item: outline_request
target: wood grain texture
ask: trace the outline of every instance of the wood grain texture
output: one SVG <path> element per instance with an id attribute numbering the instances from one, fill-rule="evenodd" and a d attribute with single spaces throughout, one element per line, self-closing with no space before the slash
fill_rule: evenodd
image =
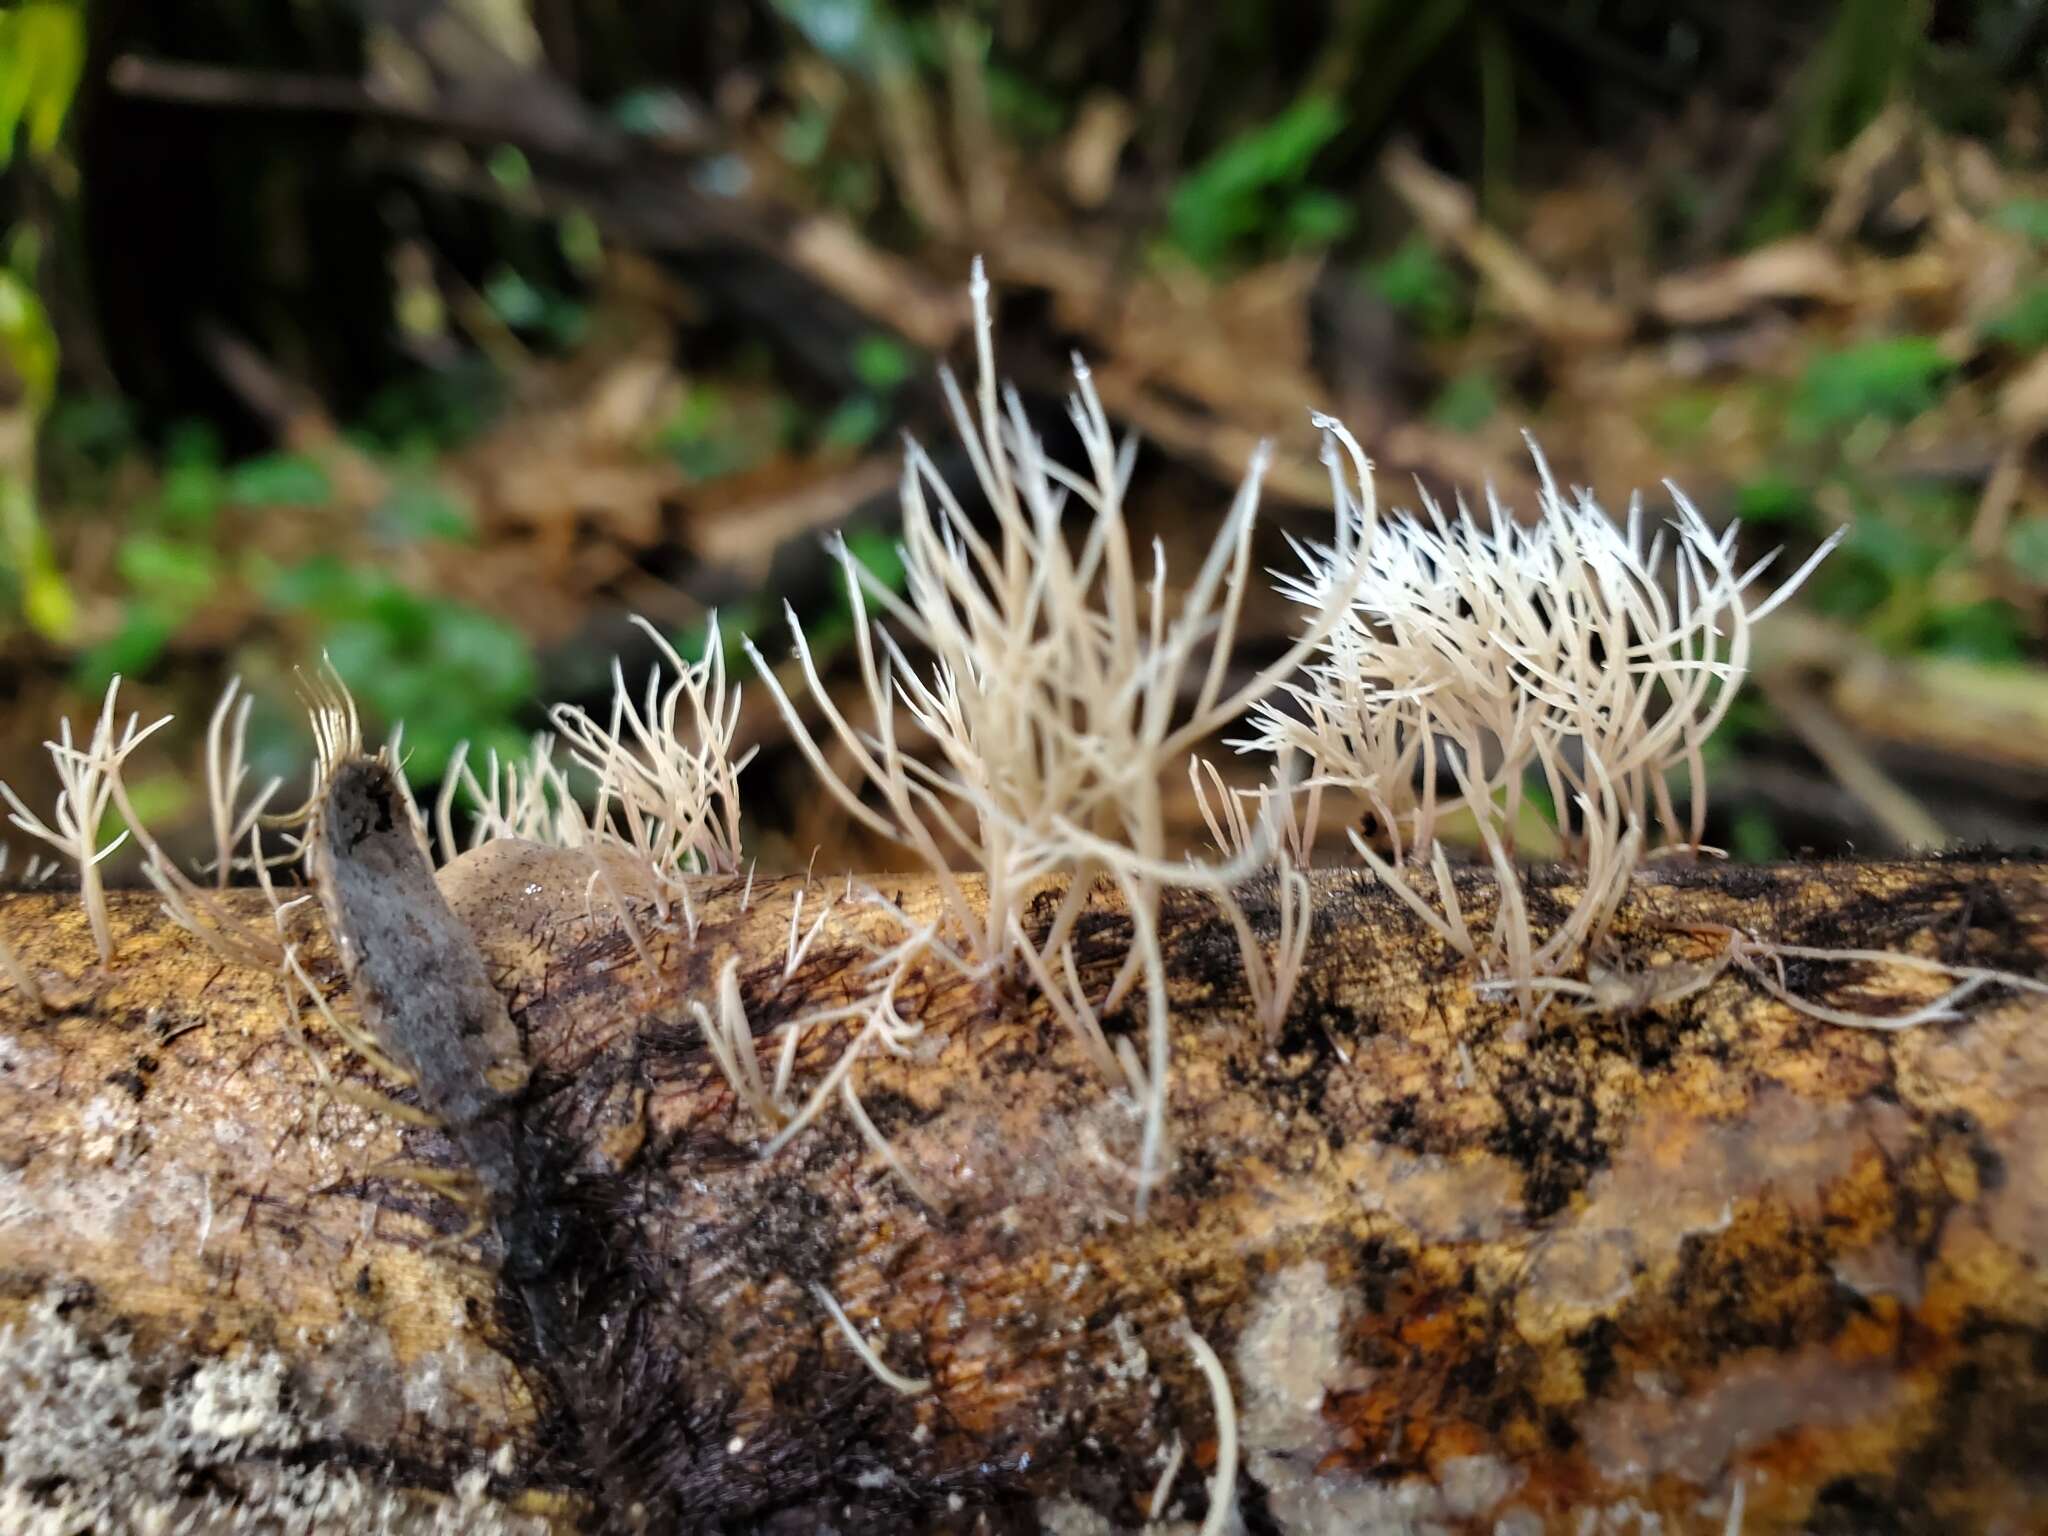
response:
<path id="1" fill-rule="evenodd" d="M 935 1204 L 915 1200 L 837 1106 L 774 1161 L 720 1075 L 689 1012 L 730 956 L 770 1068 L 780 1023 L 857 993 L 895 922 L 833 881 L 809 885 L 802 924 L 837 901 L 801 966 L 783 976 L 795 881 L 699 884 L 695 945 L 642 917 L 658 976 L 589 887 L 588 857 L 500 842 L 442 871 L 439 888 L 476 941 L 523 1040 L 528 1079 L 516 1117 L 548 1258 L 513 1287 L 489 1239 L 451 1246 L 470 1216 L 402 1175 L 400 1163 L 460 1169 L 455 1143 L 323 1094 L 268 977 L 220 967 L 136 895 L 114 898 L 117 963 L 102 972 L 76 905 L 52 893 L 0 896 L 0 933 L 37 973 L 50 1013 L 0 992 L 0 1315 L 21 1343 L 54 1314 L 86 1340 L 129 1336 L 136 1370 L 169 1391 L 207 1361 L 275 1361 L 293 1445 L 226 1445 L 188 1499 L 232 1512 L 259 1468 L 334 1466 L 442 1519 L 461 1497 L 501 1522 L 659 1530 L 1099 1530 L 1138 1525 L 1176 1436 L 1188 1452 L 1167 1507 L 1199 1519 L 1217 1443 L 1211 1400 L 1185 1336 L 1192 1326 L 1229 1367 L 1242 1448 L 1239 1506 L 1248 1531 L 1718 1531 L 1739 1478 L 1750 1532 L 2024 1531 L 2048 1526 L 2048 1014 L 2039 997 L 1989 990 L 1960 1019 L 1889 1035 L 1817 1024 L 1731 971 L 1683 1001 L 1521 1026 L 1369 879 L 1322 873 L 1309 969 L 1276 1047 L 1250 1019 L 1231 930 L 1195 898 L 1169 899 L 1165 934 L 1175 1013 L 1171 1172 L 1143 1224 L 1131 1218 L 1138 1123 L 1026 987 L 971 984 L 935 966 L 905 990 L 927 1048 L 859 1065 L 861 1101 Z M 2038 975 L 2048 971 L 2048 865 L 1955 859 L 1900 864 L 1647 868 L 1617 925 L 1620 964 L 1685 966 L 1710 960 L 1715 941 L 1682 925 L 1732 922 L 1780 942 L 1891 948 Z M 1931 975 L 1788 963 L 1788 983 L 1836 1005 L 1895 1012 L 1942 990 Z M 815 1300 L 814 1283 L 835 1293 L 884 1359 L 932 1389 L 908 1398 L 875 1381 Z M 1081 927 L 1084 970 L 1104 986 L 1123 956 L 1128 920 L 1102 892 Z M 1566 875 L 1534 869 L 1526 885 L 1540 927 L 1572 896 Z M 847 1029 L 805 1035 L 799 1088 L 831 1068 Z M 10 1481 L 36 1448 L 18 1410 L 0 1447 Z M 936 909 L 926 881 L 879 882 L 912 915 Z M 1458 876 L 1474 925 L 1491 915 L 1491 880 Z M 315 943 L 308 964 L 344 1008 L 342 969 Z M 536 1293 L 560 1326 L 532 1329 Z"/>

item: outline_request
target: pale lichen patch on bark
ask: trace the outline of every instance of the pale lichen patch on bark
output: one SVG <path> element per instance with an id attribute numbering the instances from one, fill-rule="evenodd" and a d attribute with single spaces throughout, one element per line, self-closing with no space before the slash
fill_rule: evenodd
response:
<path id="1" fill-rule="evenodd" d="M 1432 1241 L 1497 1241 L 1521 1224 L 1521 1174 L 1503 1159 L 1478 1151 L 1452 1156 L 1409 1152 L 1382 1142 L 1361 1140 L 1348 1145 L 1339 1161 L 1345 1177 L 1364 1209 L 1383 1212 L 1413 1232 Z"/>
<path id="2" fill-rule="evenodd" d="M 1513 1492 L 1521 1478 L 1510 1464 L 1490 1456 L 1461 1456 L 1446 1463 L 1439 1478 L 1369 1479 L 1343 1469 L 1325 1470 L 1319 1465 L 1339 1444 L 1322 1410 L 1331 1392 L 1358 1389 L 1371 1378 L 1347 1357 L 1344 1332 L 1350 1305 L 1320 1261 L 1306 1261 L 1279 1271 L 1263 1285 L 1235 1349 L 1246 1475 L 1261 1488 L 1266 1508 L 1284 1536 L 1392 1536 L 1447 1529 L 1437 1522 L 1476 1517 Z"/>
<path id="3" fill-rule="evenodd" d="M 1593 1464 L 1609 1480 L 1622 1487 L 1673 1474 L 1696 1486 L 1708 1485 L 1740 1453 L 1789 1430 L 1816 1431 L 1886 1418 L 1895 1411 L 1899 1386 L 1889 1364 L 1845 1365 L 1824 1347 L 1734 1363 L 1714 1381 L 1677 1390 L 1647 1380 L 1624 1396 L 1596 1407 L 1586 1420 L 1586 1440 Z"/>
<path id="4" fill-rule="evenodd" d="M 65 1297 L 49 1292 L 32 1304 L 21 1324 L 0 1328 L 0 1528 L 21 1536 L 68 1536 L 86 1529 L 104 1536 L 167 1536 L 171 1531 L 211 1536 L 318 1536 L 343 1530 L 363 1536 L 543 1536 L 551 1527 L 544 1518 L 519 1514 L 487 1494 L 488 1469 L 469 1468 L 446 1497 L 384 1487 L 357 1470 L 331 1465 L 297 1465 L 290 1453 L 332 1437 L 335 1427 L 307 1403 L 284 1358 L 256 1348 L 195 1363 L 146 1358 L 118 1331 L 95 1337 L 82 1329 Z"/>

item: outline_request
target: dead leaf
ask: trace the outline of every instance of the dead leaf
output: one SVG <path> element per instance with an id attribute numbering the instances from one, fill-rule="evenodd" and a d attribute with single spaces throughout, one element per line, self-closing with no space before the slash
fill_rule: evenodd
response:
<path id="1" fill-rule="evenodd" d="M 1556 282 L 1502 234 L 1482 221 L 1470 189 L 1428 166 L 1414 150 L 1397 144 L 1383 154 L 1380 170 L 1393 191 L 1405 202 L 1432 241 L 1456 248 L 1481 275 L 1499 303 L 1550 342 L 1574 345 L 1610 345 L 1628 336 L 1632 318 L 1618 306 Z"/>
<path id="2" fill-rule="evenodd" d="M 902 475 L 901 463 L 892 456 L 877 456 L 818 474 L 816 465 L 800 466 L 795 485 L 788 465 L 778 464 L 707 487 L 693 497 L 684 536 L 701 561 L 754 582 L 765 581 L 776 552 L 793 538 L 840 523 L 856 507 L 897 487 Z"/>
<path id="3" fill-rule="evenodd" d="M 908 263 L 871 245 L 845 221 L 834 216 L 818 215 L 803 219 L 790 231 L 783 251 L 792 265 L 880 323 L 894 328 L 917 346 L 933 352 L 945 351 L 968 326 L 968 302 L 961 284 L 951 280 L 940 286 Z"/>
<path id="4" fill-rule="evenodd" d="M 1707 326 L 1732 320 L 1759 304 L 1794 301 L 1840 306 L 1850 299 L 1853 289 L 1847 269 L 1836 253 L 1820 240 L 1796 236 L 1709 266 L 1671 274 L 1654 284 L 1650 307 L 1658 319 L 1670 326 Z"/>
<path id="5" fill-rule="evenodd" d="M 2015 433 L 2031 438 L 2048 429 L 2048 351 L 2035 356 L 2019 373 L 2006 383 L 1999 397 L 1999 414 L 2002 422 Z"/>
<path id="6" fill-rule="evenodd" d="M 1081 104 L 1061 152 L 1060 163 L 1063 186 L 1070 200 L 1080 208 L 1093 210 L 1103 205 L 1112 190 L 1118 163 L 1137 123 L 1136 115 L 1128 101 L 1113 92 L 1099 91 L 1090 94 Z"/>
<path id="7" fill-rule="evenodd" d="M 1916 115 L 1902 103 L 1893 103 L 1878 114 L 1837 157 L 1830 171 L 1833 190 L 1818 227 L 1821 237 L 1838 243 L 1850 239 L 1886 193 L 1884 184 L 1890 171 L 1893 184 L 1889 196 L 1896 197 L 1903 188 L 1895 186 L 1903 159 L 1912 146 L 1917 124 Z"/>

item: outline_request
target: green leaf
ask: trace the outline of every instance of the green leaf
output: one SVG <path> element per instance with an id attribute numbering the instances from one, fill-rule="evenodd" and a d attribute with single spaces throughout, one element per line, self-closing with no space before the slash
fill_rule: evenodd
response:
<path id="1" fill-rule="evenodd" d="M 985 80 L 991 117 L 1009 136 L 1027 143 L 1048 143 L 1066 128 L 1068 105 L 1059 97 L 1013 69 L 991 63 L 987 66 Z"/>
<path id="2" fill-rule="evenodd" d="M 817 165 L 823 158 L 830 139 L 833 122 L 832 115 L 816 103 L 805 101 L 785 124 L 780 137 L 780 153 L 792 166 L 807 167 Z"/>
<path id="3" fill-rule="evenodd" d="M 11 161 L 17 136 L 24 127 L 31 152 L 47 157 L 56 147 L 82 71 L 87 48 L 82 7 L 48 0 L 34 0 L 0 13 L 0 169 Z"/>
<path id="4" fill-rule="evenodd" d="M 1917 643 L 1930 582 L 1946 558 L 1954 540 L 1933 538 L 1902 522 L 1867 509 L 1859 512 L 1841 549 L 1817 572 L 1812 592 L 1814 607 L 1830 616 L 1863 622 L 1871 637 L 1893 648 Z"/>
<path id="5" fill-rule="evenodd" d="M 2039 244 L 2048 245 L 2048 198 L 2024 198 L 2005 203 L 1991 214 L 1990 221 L 1994 226 L 2020 234 Z"/>
<path id="6" fill-rule="evenodd" d="M 225 488 L 228 503 L 241 507 L 321 507 L 329 504 L 334 493 L 326 471 L 316 462 L 303 456 L 291 454 L 272 454 L 246 460 L 232 467 L 227 474 Z"/>
<path id="7" fill-rule="evenodd" d="M 1455 272 L 1422 234 L 1413 234 L 1388 257 L 1363 269 L 1361 275 L 1372 291 L 1429 338 L 1442 338 L 1457 334 L 1467 323 L 1469 312 L 1465 289 Z"/>
<path id="8" fill-rule="evenodd" d="M 264 595 L 272 607 L 288 612 L 307 612 L 329 620 L 360 612 L 369 604 L 371 586 L 382 578 L 362 574 L 332 554 L 321 554 L 280 570 Z"/>
<path id="9" fill-rule="evenodd" d="M 576 209 L 562 216 L 557 225 L 557 244 L 565 259 L 577 272 L 587 275 L 595 274 L 602 269 L 604 248 L 601 230 L 595 218 L 586 211 Z"/>
<path id="10" fill-rule="evenodd" d="M 419 453 L 428 458 L 460 446 L 485 429 L 501 412 L 509 396 L 506 379 L 484 358 L 467 358 L 451 366 L 403 377 L 379 390 L 365 406 L 357 428 L 383 451 L 402 454 Z"/>
<path id="11" fill-rule="evenodd" d="M 1814 510 L 1810 492 L 1804 485 L 1784 475 L 1767 473 L 1740 487 L 1736 495 L 1735 512 L 1743 522 L 1762 527 L 1808 526 L 1813 520 Z"/>
<path id="12" fill-rule="evenodd" d="M 856 344 L 851 358 L 855 376 L 869 389 L 883 393 L 889 392 L 904 382 L 914 369 L 912 355 L 904 345 L 893 337 L 878 333 L 869 333 Z"/>
<path id="13" fill-rule="evenodd" d="M 829 414 L 819 431 L 819 447 L 829 450 L 850 451 L 865 447 L 887 426 L 888 418 L 883 404 L 871 394 L 859 394 L 845 400 Z"/>
<path id="14" fill-rule="evenodd" d="M 69 640 L 76 623 L 76 601 L 67 582 L 57 566 L 48 534 L 41 522 L 32 490 L 16 477 L 0 471 L 0 558 L 16 580 L 23 617 L 40 636 L 62 643 Z"/>
<path id="15" fill-rule="evenodd" d="M 136 445 L 135 415 L 131 404 L 116 394 L 69 395 L 56 401 L 49 412 L 45 432 L 52 447 L 102 469 L 109 468 Z"/>
<path id="16" fill-rule="evenodd" d="M 146 675 L 161 657 L 176 631 L 176 621 L 159 607 L 146 601 L 131 604 L 124 613 L 122 625 L 114 634 L 84 650 L 73 666 L 73 680 L 82 691 L 95 694 L 103 692 L 116 674 L 127 677 Z"/>
<path id="17" fill-rule="evenodd" d="M 148 601 L 160 605 L 168 612 L 183 614 L 205 602 L 217 590 L 220 574 L 220 560 L 211 547 L 137 532 L 123 539 L 117 557 L 117 567 L 129 587 Z"/>
<path id="18" fill-rule="evenodd" d="M 2005 308 L 1987 322 L 1980 333 L 1984 339 L 1997 341 L 2023 352 L 2034 352 L 2048 345 L 2048 282 L 2037 282 L 2030 285 Z"/>
<path id="19" fill-rule="evenodd" d="M 588 305 L 564 294 L 550 293 L 547 298 L 539 330 L 556 348 L 567 351 L 581 344 L 588 334 L 590 314 Z"/>
<path id="20" fill-rule="evenodd" d="M 307 562 L 282 575 L 269 594 L 275 603 L 312 612 L 324 622 L 318 641 L 368 712 L 383 723 L 405 719 L 414 772 L 422 783 L 438 778 L 456 741 L 495 742 L 522 750 L 515 720 L 534 689 L 536 670 L 530 645 L 519 630 L 473 608 L 410 591 L 379 571 L 345 566 L 329 557 Z"/>
<path id="21" fill-rule="evenodd" d="M 1787 851 L 1772 819 L 1766 812 L 1755 808 L 1746 808 L 1737 812 L 1731 823 L 1731 851 L 1738 861 L 1746 863 L 1766 863 L 1782 860 Z"/>
<path id="22" fill-rule="evenodd" d="M 532 169 L 524 152 L 515 145 L 501 143 L 490 151 L 485 162 L 487 172 L 498 185 L 509 191 L 523 191 L 531 186 L 533 179 Z"/>
<path id="23" fill-rule="evenodd" d="M 46 550 L 23 574 L 22 608 L 24 616 L 33 630 L 48 639 L 64 643 L 70 639 L 76 627 L 77 603 L 69 585 Z"/>
<path id="24" fill-rule="evenodd" d="M 372 523 L 379 535 L 388 541 L 409 542 L 420 540 L 468 541 L 474 537 L 474 524 L 468 509 L 442 488 L 427 480 L 400 480 L 372 513 Z"/>
<path id="25" fill-rule="evenodd" d="M 461 672 L 491 699 L 516 703 L 527 701 L 535 686 L 535 668 L 530 646 L 523 633 L 509 624 L 474 609 L 444 603 L 437 606 L 432 653 L 436 662 Z"/>
<path id="26" fill-rule="evenodd" d="M 222 461 L 222 448 L 218 432 L 209 422 L 193 419 L 177 422 L 168 432 L 165 443 L 164 458 L 167 464 L 179 467 L 202 464 L 218 468 Z"/>
<path id="27" fill-rule="evenodd" d="M 1287 205 L 1282 224 L 1288 243 L 1295 248 L 1308 248 L 1330 244 L 1349 232 L 1354 218 L 1354 208 L 1350 202 L 1335 194 L 1320 190 L 1309 190 L 1297 194 Z"/>
<path id="28" fill-rule="evenodd" d="M 903 592 L 907 579 L 907 573 L 901 549 L 894 535 L 882 529 L 869 527 L 852 530 L 843 536 L 848 555 L 879 585 L 893 592 Z"/>
<path id="29" fill-rule="evenodd" d="M 204 532 L 211 529 L 228 494 L 227 478 L 217 466 L 207 461 L 170 465 L 166 470 L 159 493 L 159 504 L 163 525 L 172 532 L 191 533 Z"/>
<path id="30" fill-rule="evenodd" d="M 1857 518 L 1843 547 L 1845 559 L 1867 564 L 1892 583 L 1923 582 L 1939 568 L 1944 555 L 1942 547 L 1915 531 L 1877 515 L 1864 515 Z"/>
<path id="31" fill-rule="evenodd" d="M 515 329 L 525 329 L 539 325 L 546 313 L 546 300 L 538 289 L 523 276 L 509 267 L 499 267 L 485 280 L 482 292 L 490 308 L 504 324 Z"/>
<path id="32" fill-rule="evenodd" d="M 2048 586 L 2048 515 L 2020 518 L 2008 531 L 2005 542 L 2005 556 L 2019 574 L 2038 585 Z"/>
<path id="33" fill-rule="evenodd" d="M 722 654 L 729 668 L 740 656 L 743 638 L 760 629 L 769 619 L 769 604 L 756 595 L 717 610 Z M 709 621 L 671 635 L 671 640 L 679 656 L 692 665 L 703 659 L 708 646 Z"/>
<path id="34" fill-rule="evenodd" d="M 1499 407 L 1499 391 L 1495 380 L 1485 370 L 1473 370 L 1457 375 L 1448 381 L 1429 410 L 1429 418 L 1434 424 L 1456 432 L 1473 432 L 1490 420 Z"/>
<path id="35" fill-rule="evenodd" d="M 636 137 L 683 140 L 700 127 L 703 118 L 678 91 L 663 87 L 644 87 L 626 92 L 614 102 L 610 110 L 611 119 L 621 130 Z"/>
<path id="36" fill-rule="evenodd" d="M 734 404 L 724 392 L 712 386 L 698 385 L 689 388 L 676 414 L 658 436 L 663 451 L 695 480 L 713 479 L 745 469 L 758 458 L 761 446 L 736 430 Z"/>
<path id="37" fill-rule="evenodd" d="M 0 348 L 4 348 L 8 365 L 23 387 L 29 414 L 39 417 L 54 397 L 58 358 L 58 342 L 43 305 L 35 290 L 15 272 L 0 268 Z"/>
<path id="38" fill-rule="evenodd" d="M 1655 431 L 1662 444 L 1680 451 L 1696 447 L 1709 430 L 1715 414 L 1726 397 L 1724 392 L 1703 388 L 1678 390 L 1658 401 L 1652 414 Z"/>
<path id="39" fill-rule="evenodd" d="M 1869 342 L 1818 355 L 1809 363 L 1794 402 L 1794 413 L 1809 425 L 1825 430 L 1848 428 L 1869 417 L 1903 423 L 1931 408 L 1939 398 L 1941 386 L 1954 367 L 1933 337 L 1911 335 Z"/>
<path id="40" fill-rule="evenodd" d="M 1990 599 L 1938 608 L 1928 613 L 1919 646 L 1925 652 L 1990 663 L 2009 663 L 2023 660 L 2026 653 L 2024 625 L 2018 613 L 2002 600 Z"/>
<path id="41" fill-rule="evenodd" d="M 816 51 L 844 66 L 866 66 L 886 40 L 873 0 L 775 0 L 775 9 L 791 22 Z"/>
<path id="42" fill-rule="evenodd" d="M 128 789 L 129 800 L 137 820 L 146 826 L 176 823 L 192 809 L 198 787 L 191 778 L 177 771 L 151 773 L 136 779 Z M 125 816 L 118 807 L 110 805 L 99 832 L 100 847 L 104 847 L 116 840 L 126 828 Z"/>
<path id="43" fill-rule="evenodd" d="M 1271 193 L 1300 183 L 1320 150 L 1341 130 L 1345 119 L 1341 108 L 1332 98 L 1310 95 L 1269 121 L 1225 144 L 1175 188 L 1167 209 L 1170 239 L 1199 264 L 1219 265 L 1236 245 L 1257 234 L 1272 218 Z"/>

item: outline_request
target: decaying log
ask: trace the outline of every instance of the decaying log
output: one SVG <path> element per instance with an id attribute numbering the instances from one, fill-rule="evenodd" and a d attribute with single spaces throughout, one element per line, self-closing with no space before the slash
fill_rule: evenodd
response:
<path id="1" fill-rule="evenodd" d="M 454 1141 L 363 1104 L 347 1084 L 394 1093 L 306 1014 L 301 1050 L 272 977 L 220 964 L 137 893 L 112 898 L 117 961 L 103 971 L 74 900 L 45 892 L 0 896 L 0 935 L 37 977 L 45 1008 L 0 991 L 0 1527 L 25 1530 L 346 1530 L 1104 1531 L 1141 1525 L 1176 1444 L 1186 1452 L 1161 1519 L 1201 1520 L 1219 1452 L 1218 1415 L 1188 1332 L 1215 1348 L 1231 1378 L 1242 1526 L 1249 1531 L 1720 1531 L 1739 1485 L 1747 1532 L 2024 1531 L 2048 1527 L 2048 1014 L 2040 997 L 1990 988 L 1953 1019 L 1891 1034 L 1816 1023 L 1730 969 L 1687 997 L 1517 1021 L 1369 878 L 1320 873 L 1308 970 L 1276 1044 L 1250 1018 L 1231 929 L 1192 895 L 1166 902 L 1173 1015 L 1172 1172 L 1135 1219 L 1136 1119 L 1028 987 L 971 983 L 933 963 L 901 995 L 924 1019 L 927 1049 L 860 1062 L 859 1101 L 932 1204 L 921 1204 L 839 1104 L 768 1161 L 689 1012 L 731 957 L 768 1071 L 785 1021 L 856 994 L 897 922 L 843 882 L 702 882 L 696 940 L 643 914 L 654 976 L 574 853 L 497 842 L 440 874 L 523 1038 L 528 1076 L 515 1121 L 543 1250 L 513 1282 L 498 1243 L 421 1173 L 461 1171 Z M 1648 866 L 1616 926 L 1621 968 L 1709 964 L 1719 941 L 1685 924 L 1734 923 L 1786 943 L 1892 948 L 2035 975 L 2048 971 L 2048 864 L 1957 859 L 1883 865 Z M 1840 1006 L 1895 1013 L 1943 990 L 1933 975 L 1795 963 L 1787 985 Z M 1124 955 L 1128 923 L 1105 889 L 1081 927 L 1083 972 L 1104 988 Z M 882 1362 L 930 1388 L 908 1396 L 875 1378 L 828 1315 L 815 1286 L 842 1302 Z M 823 1080 L 852 1026 L 802 1036 L 796 1091 Z M 1540 925 L 1570 896 L 1568 875 L 1531 871 L 1527 894 Z M 936 910 L 929 881 L 883 876 L 876 886 L 913 915 Z M 344 1014 L 343 967 L 316 935 L 303 958 Z M 819 935 L 786 975 L 793 902 L 805 930 L 833 902 Z M 1469 920 L 1490 920 L 1491 880 L 1458 875 Z"/>

